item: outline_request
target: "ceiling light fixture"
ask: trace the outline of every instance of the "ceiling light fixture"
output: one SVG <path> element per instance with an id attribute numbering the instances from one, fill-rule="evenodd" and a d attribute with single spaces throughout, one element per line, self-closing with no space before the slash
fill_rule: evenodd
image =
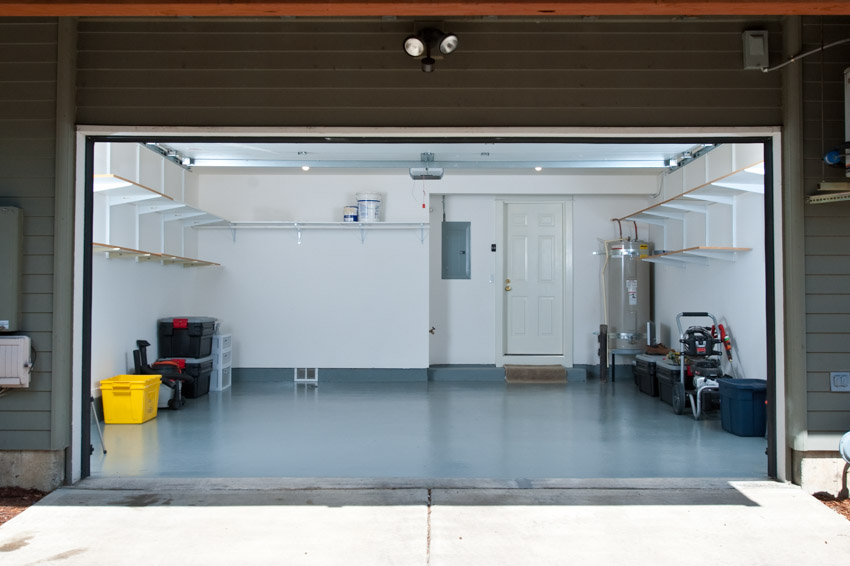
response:
<path id="1" fill-rule="evenodd" d="M 300 168 L 304 171 L 308 171 L 310 170 L 310 166 L 308 165 L 304 165 Z"/>
<path id="2" fill-rule="evenodd" d="M 413 35 L 407 37 L 404 41 L 403 46 L 405 53 L 412 57 L 421 58 L 421 67 L 423 72 L 433 72 L 436 60 L 454 52 L 458 46 L 458 36 L 452 33 L 446 33 L 434 27 L 425 27 Z"/>
<path id="3" fill-rule="evenodd" d="M 541 166 L 537 166 L 533 169 L 538 172 L 542 171 L 542 167 Z"/>

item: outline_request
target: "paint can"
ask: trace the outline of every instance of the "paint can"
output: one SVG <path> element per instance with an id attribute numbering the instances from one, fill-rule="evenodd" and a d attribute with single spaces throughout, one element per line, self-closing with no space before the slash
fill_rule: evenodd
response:
<path id="1" fill-rule="evenodd" d="M 343 222 L 358 222 L 358 206 L 343 206 Z"/>
<path id="2" fill-rule="evenodd" d="M 380 212 L 382 201 L 382 193 L 356 193 L 358 205 L 358 222 L 380 222 Z"/>

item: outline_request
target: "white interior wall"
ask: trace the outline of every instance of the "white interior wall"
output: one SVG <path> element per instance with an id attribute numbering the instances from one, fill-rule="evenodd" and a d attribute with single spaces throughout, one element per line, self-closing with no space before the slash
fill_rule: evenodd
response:
<path id="1" fill-rule="evenodd" d="M 196 291 L 208 306 L 203 313 L 220 319 L 222 331 L 233 333 L 233 367 L 424 368 L 428 366 L 428 244 L 419 242 L 419 230 L 370 231 L 363 244 L 357 231 L 329 230 L 305 230 L 300 245 L 294 230 L 245 230 L 237 232 L 235 243 L 229 231 L 203 231 L 200 236 L 201 257 L 220 263 L 222 267 L 207 270 Z"/>
<path id="2" fill-rule="evenodd" d="M 472 254 L 471 258 L 472 278 L 468 280 L 441 280 L 441 233 L 439 227 L 442 216 L 441 197 L 436 194 L 432 200 L 431 224 L 433 228 L 431 239 L 431 323 L 437 331 L 431 338 L 431 364 L 494 364 L 496 335 L 495 305 L 497 285 L 494 281 L 496 254 L 490 251 L 491 244 L 496 243 L 495 226 L 495 197 L 491 195 L 450 195 L 446 197 L 447 221 L 471 221 Z M 600 249 L 599 239 L 612 239 L 615 235 L 615 225 L 610 220 L 645 206 L 646 197 L 630 195 L 575 195 L 573 199 L 572 231 L 574 246 L 573 254 L 574 322 L 573 360 L 577 364 L 594 364 L 598 362 L 595 332 L 602 320 L 600 281 L 601 259 L 592 253 Z M 648 232 L 643 225 L 640 237 L 648 238 Z M 501 186 L 488 182 L 492 189 L 499 190 Z M 512 190 L 516 190 L 515 180 L 510 185 Z"/>
<path id="3" fill-rule="evenodd" d="M 599 362 L 597 336 L 593 334 L 604 320 L 601 296 L 601 273 L 604 257 L 593 253 L 604 250 L 601 241 L 610 240 L 619 237 L 617 225 L 612 220 L 646 207 L 647 196 L 581 196 L 574 197 L 573 209 L 574 275 L 574 363 L 595 365 Z M 630 223 L 623 223 L 623 237 L 634 237 L 634 226 Z M 649 238 L 649 233 L 645 225 L 638 224 L 638 237 L 644 239 Z"/>
<path id="4" fill-rule="evenodd" d="M 386 222 L 428 222 L 428 211 L 423 207 L 422 182 L 413 182 L 405 169 L 403 173 L 397 171 L 367 172 L 338 170 L 278 173 L 272 172 L 261 173 L 248 169 L 235 169 L 198 175 L 198 204 L 201 209 L 232 221 L 273 221 L 342 222 L 344 205 L 356 205 L 356 193 L 383 193 L 381 218 Z"/>
<path id="5" fill-rule="evenodd" d="M 655 265 L 655 317 L 659 324 L 659 339 L 674 349 L 679 349 L 676 314 L 680 312 L 709 312 L 715 315 L 730 335 L 733 343 L 733 376 L 741 378 L 766 379 L 766 311 L 763 195 L 753 193 L 736 197 L 736 211 L 734 225 L 738 247 L 751 247 L 752 251 L 737 253 L 737 261 L 710 260 L 708 265 L 689 264 L 684 268 L 665 265 Z M 714 217 L 718 221 L 709 227 L 709 232 L 719 235 L 725 214 L 708 215 L 709 224 Z M 683 328 L 693 325 L 710 325 L 710 319 L 682 319 Z M 651 230 L 656 241 L 662 241 L 661 229 L 654 226 Z M 668 232 L 668 249 L 680 249 L 680 243 L 673 242 Z M 694 225 L 698 220 L 690 217 L 700 214 L 690 212 L 687 216 Z M 724 361 L 724 370 L 728 372 L 730 366 Z"/>
<path id="6" fill-rule="evenodd" d="M 305 227 L 300 245 L 295 229 L 244 229 L 235 232 L 235 241 L 230 230 L 198 230 L 198 254 L 203 258 L 223 265 L 209 271 L 198 286 L 198 295 L 205 298 L 210 316 L 220 317 L 222 330 L 233 333 L 233 364 L 242 367 L 426 368 L 428 362 L 428 231 L 422 243 L 420 227 L 369 231 L 362 243 L 360 231 Z M 201 208 L 233 220 L 262 220 L 341 221 L 343 206 L 356 203 L 356 192 L 383 192 L 383 219 L 388 222 L 428 222 L 428 209 L 422 207 L 421 187 L 399 175 L 305 174 L 301 175 L 249 174 L 200 175 L 199 203 Z"/>
<path id="7" fill-rule="evenodd" d="M 491 245 L 496 243 L 495 226 L 495 198 L 491 195 L 446 195 L 446 221 L 470 221 L 471 238 L 470 255 L 471 278 L 467 280 L 442 280 L 442 234 L 440 225 L 442 220 L 442 200 L 440 195 L 434 195 L 431 202 L 430 220 L 432 228 L 430 243 L 430 322 L 436 333 L 430 337 L 430 364 L 493 364 L 495 359 L 495 275 L 496 253 L 491 251 Z"/>
<path id="8" fill-rule="evenodd" d="M 154 262 L 137 262 L 127 259 L 109 259 L 97 253 L 93 258 L 92 291 L 92 391 L 95 396 L 101 396 L 98 388 L 100 380 L 122 374 L 135 373 L 132 352 L 136 347 L 136 340 L 144 339 L 151 343 L 148 353 L 149 361 L 155 360 L 157 355 L 156 322 L 158 318 L 194 314 L 196 295 L 193 291 L 202 275 L 201 268 L 184 268 L 178 265 L 165 266 Z"/>
<path id="9" fill-rule="evenodd" d="M 557 174 L 517 173 L 447 174 L 441 181 L 413 182 L 405 172 L 313 171 L 282 174 L 238 171 L 199 175 L 199 207 L 232 220 L 339 221 L 344 205 L 353 203 L 357 192 L 383 192 L 384 221 L 429 222 L 432 228 L 423 247 L 418 241 L 418 229 L 369 233 L 363 245 L 356 232 L 304 228 L 300 246 L 294 230 L 238 230 L 235 243 L 227 230 L 199 230 L 199 257 L 223 264 L 202 279 L 198 295 L 208 297 L 224 330 L 234 332 L 234 365 L 238 367 L 283 367 L 317 365 L 325 367 L 425 367 L 430 364 L 493 364 L 495 359 L 495 255 L 489 248 L 495 241 L 495 195 L 530 194 L 576 194 L 573 223 L 575 247 L 575 363 L 596 363 L 596 343 L 592 334 L 598 327 L 600 315 L 598 241 L 612 235 L 611 218 L 634 210 L 645 204 L 646 196 L 621 193 L 652 192 L 658 186 L 655 176 L 637 176 L 634 172 Z M 439 192 L 447 192 L 447 220 L 472 221 L 472 280 L 441 280 L 440 269 L 442 205 Z M 378 292 L 353 301 L 352 288 Z M 316 339 L 316 328 L 321 328 L 331 347 Z M 392 344 L 377 354 L 369 344 Z M 291 346 L 275 348 L 275 336 Z M 385 279 L 390 283 L 386 288 L 374 282 Z M 260 297 L 252 302 L 233 297 Z M 277 314 L 284 322 L 271 322 Z M 424 197 L 429 209 L 421 209 Z M 425 333 L 433 325 L 435 335 Z M 240 342 L 240 335 L 253 337 Z"/>
<path id="10" fill-rule="evenodd" d="M 426 367 L 430 364 L 492 364 L 495 357 L 494 254 L 488 250 L 495 241 L 494 195 L 527 194 L 573 194 L 574 322 L 574 363 L 597 364 L 595 335 L 602 317 L 599 293 L 599 241 L 615 235 L 613 219 L 647 206 L 647 194 L 657 189 L 657 178 L 626 173 L 545 175 L 527 173 L 447 175 L 442 181 L 412 182 L 405 172 L 317 172 L 284 174 L 241 171 L 187 176 L 199 207 L 231 220 L 339 221 L 345 204 L 353 204 L 356 192 L 383 192 L 385 221 L 430 222 L 435 230 L 420 244 L 418 228 L 369 232 L 361 244 L 359 231 L 305 228 L 300 246 L 294 230 L 238 230 L 235 241 L 230 230 L 188 231 L 183 254 L 221 263 L 223 267 L 187 269 L 109 260 L 109 276 L 95 274 L 95 286 L 106 290 L 107 301 L 95 295 L 95 352 L 131 352 L 137 338 L 156 332 L 141 321 L 179 314 L 213 316 L 222 320 L 222 331 L 234 332 L 234 367 Z M 759 244 L 755 251 L 740 255 L 738 263 L 713 261 L 707 269 L 690 265 L 686 271 L 664 266 L 656 269 L 657 317 L 671 343 L 670 327 L 677 312 L 693 308 L 720 313 L 754 312 L 745 321 L 725 320 L 742 355 L 742 373 L 757 374 L 746 352 L 758 352 L 764 336 L 764 254 Z M 439 196 L 429 197 L 437 189 L 448 194 L 448 219 L 472 221 L 472 280 L 442 282 L 439 269 L 441 208 Z M 739 207 L 736 228 L 740 245 L 764 241 L 760 194 L 752 196 L 755 201 Z M 105 375 L 127 371 L 127 358 L 110 363 L 95 362 L 97 373 Z M 150 297 L 156 304 L 156 314 L 143 310 L 152 306 L 126 301 L 127 296 Z M 115 320 L 140 321 L 122 334 L 115 331 Z M 718 212 L 709 227 L 731 222 L 730 214 Z M 731 293 L 725 280 L 754 282 Z M 706 230 L 693 218 L 687 232 Z M 659 230 L 652 231 L 656 247 L 664 247 Z M 701 305 L 683 306 L 694 296 L 701 297 Z M 174 292 L 185 284 L 191 278 L 188 294 Z M 645 237 L 649 229 L 642 224 L 640 236 Z M 436 335 L 426 333 L 434 325 Z"/>

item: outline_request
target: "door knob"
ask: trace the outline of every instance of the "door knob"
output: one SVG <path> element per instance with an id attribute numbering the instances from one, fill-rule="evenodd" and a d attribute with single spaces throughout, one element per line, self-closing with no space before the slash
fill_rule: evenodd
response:
<path id="1" fill-rule="evenodd" d="M 511 291 L 512 287 L 508 285 L 508 286 L 505 287 L 505 291 Z"/>

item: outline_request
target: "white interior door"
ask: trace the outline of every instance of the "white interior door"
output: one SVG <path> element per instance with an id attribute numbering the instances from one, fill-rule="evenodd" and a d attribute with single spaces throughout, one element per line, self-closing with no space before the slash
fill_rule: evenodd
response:
<path id="1" fill-rule="evenodd" d="M 564 355 L 564 261 L 563 238 L 564 222 L 562 205 L 550 203 L 523 203 L 519 204 L 505 204 L 505 250 L 503 292 L 504 299 L 505 355 Z"/>

